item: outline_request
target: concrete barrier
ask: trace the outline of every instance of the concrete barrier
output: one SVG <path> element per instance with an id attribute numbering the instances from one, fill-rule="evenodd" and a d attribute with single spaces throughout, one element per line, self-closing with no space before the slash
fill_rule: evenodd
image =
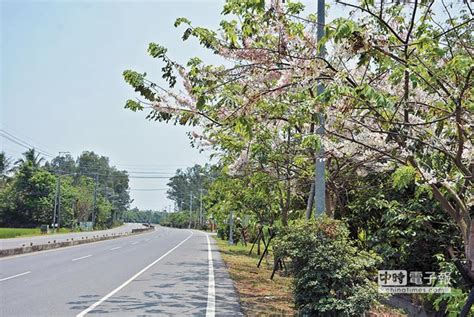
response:
<path id="1" fill-rule="evenodd" d="M 134 229 L 132 229 L 132 233 L 137 233 L 149 231 L 154 230 L 154 226 L 150 226 L 146 228 Z"/>
<path id="2" fill-rule="evenodd" d="M 64 247 L 72 246 L 89 243 L 119 238 L 130 235 L 143 233 L 151 231 L 155 229 L 153 226 L 148 228 L 138 229 L 132 229 L 132 233 L 125 233 L 118 236 L 106 236 L 98 237 L 100 236 L 95 236 L 90 239 L 86 239 L 76 240 L 71 239 L 71 241 L 59 242 L 56 243 L 56 239 L 52 244 L 48 240 L 48 244 L 34 245 L 31 242 L 30 245 L 17 248 L 8 249 L 0 250 L 0 257 L 4 257 L 22 254 L 59 248 Z"/>

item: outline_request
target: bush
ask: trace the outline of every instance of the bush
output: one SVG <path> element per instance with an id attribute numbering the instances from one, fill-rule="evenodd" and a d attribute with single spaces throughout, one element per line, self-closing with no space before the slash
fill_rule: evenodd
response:
<path id="1" fill-rule="evenodd" d="M 349 239 L 349 232 L 347 228 L 342 222 L 324 217 L 318 220 L 299 222 L 290 225 L 279 234 L 275 241 L 274 250 L 277 257 L 289 257 L 292 261 L 290 269 L 294 276 L 294 293 L 296 306 L 302 315 L 321 316 L 361 316 L 378 299 L 377 286 L 370 278 L 377 276 L 375 265 L 381 262 L 380 258 L 373 253 L 359 250 Z"/>

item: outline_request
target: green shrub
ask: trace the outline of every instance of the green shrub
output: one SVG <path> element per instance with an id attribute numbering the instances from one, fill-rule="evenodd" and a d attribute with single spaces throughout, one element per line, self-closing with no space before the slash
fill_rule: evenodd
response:
<path id="1" fill-rule="evenodd" d="M 379 297 L 376 284 L 371 279 L 377 276 L 375 265 L 381 261 L 377 255 L 357 249 L 349 239 L 349 231 L 342 222 L 324 217 L 318 220 L 299 222 L 290 225 L 279 234 L 274 245 L 275 255 L 279 257 L 292 258 L 290 269 L 294 276 L 294 289 L 295 303 L 301 315 L 322 316 L 361 316 Z"/>

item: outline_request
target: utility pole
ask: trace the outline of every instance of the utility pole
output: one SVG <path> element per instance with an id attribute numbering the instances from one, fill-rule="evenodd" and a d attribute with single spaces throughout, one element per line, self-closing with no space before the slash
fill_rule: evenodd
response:
<path id="1" fill-rule="evenodd" d="M 55 201 L 53 215 L 53 220 L 52 227 L 53 225 L 53 230 L 56 230 L 56 225 L 58 206 L 59 195 L 60 185 L 60 177 L 61 176 L 57 175 L 56 188 L 55 197 Z"/>
<path id="2" fill-rule="evenodd" d="M 59 229 L 60 225 L 61 217 L 60 213 L 61 207 L 61 200 L 60 185 L 61 175 L 61 171 L 60 169 L 56 172 L 58 172 L 57 179 L 57 186 L 55 196 L 55 203 L 53 217 L 53 227 Z M 70 152 L 66 151 L 62 151 L 58 152 L 58 156 L 60 159 L 62 154 L 70 154 Z"/>
<path id="3" fill-rule="evenodd" d="M 96 173 L 95 178 L 94 193 L 93 198 L 93 202 L 92 219 L 92 227 L 93 229 L 95 225 L 96 211 L 97 197 L 98 181 L 98 176 Z"/>
<path id="4" fill-rule="evenodd" d="M 192 201 L 193 195 L 192 197 L 192 192 L 190 192 L 190 202 L 189 207 L 190 205 L 189 212 L 189 223 L 188 227 L 189 229 L 191 228 L 192 214 Z"/>
<path id="5" fill-rule="evenodd" d="M 324 148 L 321 141 L 321 145 L 320 149 L 316 155 L 315 170 L 314 193 L 315 217 L 322 215 L 325 211 L 326 190 L 325 177 L 325 165 Z M 325 22 L 325 0 L 318 0 L 317 13 L 317 19 L 318 23 L 317 30 L 317 41 L 320 42 L 325 34 L 324 30 Z M 316 131 L 316 134 L 320 135 L 321 140 L 325 132 L 324 123 L 324 115 L 320 112 L 318 115 L 319 126 Z M 323 84 L 319 83 L 317 89 L 318 96 L 324 92 L 324 88 Z M 323 45 L 320 49 L 318 56 L 323 58 L 325 55 L 325 48 Z"/>
<path id="6" fill-rule="evenodd" d="M 233 245 L 234 244 L 233 237 L 233 211 L 231 208 L 230 212 L 229 225 L 229 239 L 228 243 L 229 245 Z"/>
<path id="7" fill-rule="evenodd" d="M 72 215 L 74 220 L 72 221 L 71 225 L 71 229 L 75 229 L 74 228 L 77 222 L 75 219 L 76 219 L 75 215 L 76 217 L 77 203 L 77 198 L 75 199 L 74 200 L 72 204 Z"/>
<path id="8" fill-rule="evenodd" d="M 61 175 L 58 175 L 58 185 L 57 189 L 58 195 L 57 212 L 57 227 L 59 231 L 60 226 L 61 216 L 60 217 L 61 205 L 61 193 L 60 191 L 61 187 L 60 185 Z"/>
<path id="9" fill-rule="evenodd" d="M 202 219 L 203 220 L 202 200 L 202 196 L 203 190 L 201 187 L 200 192 L 200 206 L 199 219 L 199 223 L 201 227 L 203 223 Z"/>

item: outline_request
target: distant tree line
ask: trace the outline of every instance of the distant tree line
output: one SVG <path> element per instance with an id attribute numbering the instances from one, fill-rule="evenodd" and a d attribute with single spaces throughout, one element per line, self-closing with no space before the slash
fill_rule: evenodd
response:
<path id="1" fill-rule="evenodd" d="M 167 213 L 163 211 L 162 212 L 151 210 L 140 210 L 136 207 L 132 209 L 125 211 L 122 215 L 122 220 L 125 222 L 143 223 L 160 224 Z"/>
<path id="2" fill-rule="evenodd" d="M 205 226 L 206 221 L 211 215 L 206 212 L 205 201 L 209 188 L 213 181 L 220 175 L 221 171 L 218 166 L 207 164 L 203 166 L 197 164 L 193 166 L 185 169 L 178 169 L 175 174 L 168 183 L 169 189 L 166 196 L 171 200 L 175 202 L 176 209 L 174 213 L 169 213 L 161 224 L 180 228 L 191 226 L 195 228 Z"/>
<path id="3" fill-rule="evenodd" d="M 124 212 L 128 209 L 130 203 L 129 188 L 129 178 L 126 171 L 121 171 L 109 164 L 109 159 L 90 151 L 83 152 L 76 160 L 69 154 L 56 157 L 50 161 L 45 161 L 33 148 L 24 153 L 22 158 L 13 163 L 4 152 L 0 153 L 0 226 L 7 227 L 37 227 L 44 224 L 52 225 L 55 207 L 59 214 L 60 227 L 76 228 L 80 222 L 94 221 L 95 228 L 107 228 L 120 223 Z"/>

